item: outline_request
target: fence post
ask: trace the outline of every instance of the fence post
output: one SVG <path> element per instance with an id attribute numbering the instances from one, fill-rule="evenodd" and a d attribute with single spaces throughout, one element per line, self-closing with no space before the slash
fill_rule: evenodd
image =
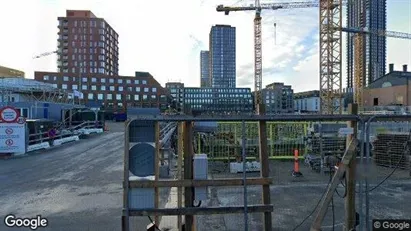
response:
<path id="1" fill-rule="evenodd" d="M 262 178 L 268 178 L 269 176 L 269 162 L 267 150 L 267 138 L 266 121 L 259 121 L 259 157 L 261 165 L 261 169 L 260 173 Z M 272 217 L 271 212 L 264 212 L 264 217 L 263 230 L 267 231 L 271 231 L 272 229 Z M 263 191 L 262 194 L 263 200 L 262 200 L 264 205 L 269 205 L 271 204 L 270 197 L 270 190 L 269 185 L 263 185 L 262 187 Z M 265 108 L 263 104 L 259 104 L 258 107 L 258 111 L 260 115 L 264 115 L 265 111 Z"/>
<path id="2" fill-rule="evenodd" d="M 357 154 L 355 152 L 350 163 L 347 167 L 346 172 L 347 184 L 346 186 L 347 194 L 345 198 L 345 225 L 344 230 L 347 231 L 354 229 L 356 224 L 356 219 L 355 198 L 356 194 L 355 190 L 356 186 L 355 180 L 356 170 L 356 158 Z M 348 127 L 353 127 L 353 134 L 347 136 L 347 148 L 351 141 L 357 139 L 357 121 L 348 121 Z M 348 109 L 349 114 L 358 115 L 358 104 L 349 104 Z M 358 147 L 355 147 L 355 151 L 356 149 Z"/>
<path id="3" fill-rule="evenodd" d="M 184 180 L 192 180 L 193 178 L 193 131 L 192 121 L 186 121 L 183 132 L 184 134 Z M 194 187 L 184 187 L 184 199 L 185 203 L 184 203 L 186 208 L 193 207 L 194 195 Z M 185 230 L 190 231 L 195 230 L 194 223 L 194 219 L 193 215 L 185 215 Z"/>
<path id="4" fill-rule="evenodd" d="M 247 174 L 246 163 L 247 165 L 246 158 L 246 134 L 245 121 L 242 121 L 241 126 L 242 124 L 241 134 L 242 132 L 242 154 L 243 172 L 243 176 L 244 190 L 243 194 L 244 198 L 244 231 L 248 231 L 248 203 L 247 199 L 248 197 L 246 180 Z"/>

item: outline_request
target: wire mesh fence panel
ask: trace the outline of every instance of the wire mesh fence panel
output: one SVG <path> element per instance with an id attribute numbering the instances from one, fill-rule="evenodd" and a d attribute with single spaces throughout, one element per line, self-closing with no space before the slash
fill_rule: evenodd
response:
<path id="1" fill-rule="evenodd" d="M 379 121 L 376 119 L 369 124 L 369 131 L 366 135 L 366 140 L 368 140 L 370 145 L 369 152 L 365 152 L 365 159 L 361 165 L 357 168 L 359 171 L 359 177 L 364 182 L 363 197 L 366 198 L 365 203 L 365 215 L 368 222 L 368 226 L 372 228 L 371 219 L 409 219 L 409 214 L 411 214 L 411 204 L 408 199 L 411 195 L 410 171 L 411 137 L 411 125 L 410 121 L 402 121 L 393 119 L 389 121 Z M 367 159 L 367 153 L 370 159 Z"/>

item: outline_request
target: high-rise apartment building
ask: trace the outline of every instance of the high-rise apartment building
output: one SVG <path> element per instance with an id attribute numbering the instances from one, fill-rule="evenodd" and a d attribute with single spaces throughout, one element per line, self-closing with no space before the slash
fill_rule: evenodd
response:
<path id="1" fill-rule="evenodd" d="M 209 52 L 210 60 L 209 58 L 210 74 L 211 86 L 217 88 L 236 88 L 236 28 L 229 25 L 216 25 L 212 27 L 209 36 Z"/>
<path id="2" fill-rule="evenodd" d="M 386 0 L 359 0 L 347 5 L 347 26 L 353 28 L 366 28 L 370 30 L 386 30 Z M 384 36 L 368 35 L 365 38 L 365 66 L 366 64 L 365 73 L 365 84 L 367 85 L 373 81 L 385 75 L 386 69 L 386 39 Z M 347 47 L 347 88 L 351 89 L 353 88 L 354 72 L 354 34 L 350 33 L 347 37 L 348 38 Z M 361 10 L 365 8 L 365 12 Z M 362 4 L 364 4 L 364 8 Z"/>
<path id="3" fill-rule="evenodd" d="M 59 30 L 58 35 L 58 68 L 60 73 L 70 73 L 80 75 L 95 74 L 118 75 L 119 71 L 119 60 L 118 35 L 112 27 L 102 18 L 96 17 L 91 11 L 75 10 L 66 10 L 66 17 L 58 17 L 58 26 Z"/>
<path id="4" fill-rule="evenodd" d="M 202 88 L 207 87 L 211 87 L 210 75 L 209 70 L 209 51 L 201 51 L 200 54 L 200 85 Z"/>

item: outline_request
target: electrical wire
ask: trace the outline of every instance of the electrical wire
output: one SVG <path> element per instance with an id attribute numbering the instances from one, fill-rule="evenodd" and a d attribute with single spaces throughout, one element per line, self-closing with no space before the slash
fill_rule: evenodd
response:
<path id="1" fill-rule="evenodd" d="M 409 142 L 411 138 L 411 129 L 408 135 L 408 138 L 405 144 L 404 143 L 404 148 L 402 154 L 402 155 L 397 164 L 390 174 L 387 175 L 382 181 L 372 188 L 365 192 L 363 193 L 368 193 L 373 191 L 379 187 L 387 180 L 392 176 L 399 167 L 401 163 L 405 156 L 406 150 L 409 146 Z M 360 193 L 358 192 L 356 191 L 356 193 Z"/>
<path id="2" fill-rule="evenodd" d="M 304 218 L 302 222 L 297 225 L 293 230 L 294 231 L 296 230 L 308 220 L 314 213 L 317 209 L 321 202 L 324 196 L 328 190 L 328 188 L 331 182 L 329 182 L 326 187 L 322 195 L 317 203 L 315 207 L 310 213 L 309 215 Z"/>
<path id="3" fill-rule="evenodd" d="M 332 209 L 332 231 L 336 230 L 335 229 L 335 213 L 334 200 L 334 196 L 333 196 L 331 201 Z M 332 169 L 333 169 L 331 165 L 330 168 L 330 178 L 329 183 L 331 183 L 333 174 L 332 173 Z M 336 188 L 335 191 L 337 191 Z"/>

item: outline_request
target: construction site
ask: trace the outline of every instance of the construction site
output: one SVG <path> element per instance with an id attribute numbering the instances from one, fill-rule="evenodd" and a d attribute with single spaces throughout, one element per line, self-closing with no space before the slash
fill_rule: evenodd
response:
<path id="1" fill-rule="evenodd" d="M 254 24 L 254 112 L 248 114 L 194 115 L 188 111 L 184 113 L 137 112 L 130 114 L 124 124 L 108 121 L 103 110 L 84 106 L 71 95 L 48 84 L 22 79 L 0 78 L 1 103 L 1 126 L 7 134 L 6 124 L 17 123 L 27 125 L 28 131 L 23 153 L 6 153 L 10 158 L 0 162 L 0 217 L 12 214 L 28 218 L 35 215 L 47 218 L 48 225 L 38 226 L 39 230 L 118 230 L 127 231 L 216 230 L 312 231 L 329 230 L 360 231 L 383 230 L 378 224 L 386 224 L 398 231 L 411 226 L 411 181 L 411 115 L 407 113 L 399 114 L 379 114 L 364 111 L 363 90 L 369 83 L 365 54 L 367 37 L 372 36 L 411 39 L 410 34 L 357 27 L 342 27 L 342 9 L 353 2 L 338 0 L 322 0 L 314 2 L 261 3 L 257 0 L 252 6 L 217 6 L 216 11 L 227 15 L 241 11 L 255 11 Z M 320 114 L 289 114 L 267 115 L 262 94 L 262 11 L 288 10 L 296 8 L 319 8 L 320 63 L 319 74 Z M 342 33 L 350 33 L 354 49 L 352 65 L 353 74 L 348 80 L 353 96 L 347 112 L 342 111 Z M 7 122 L 4 112 L 16 109 L 16 118 Z M 13 227 L 0 224 L 0 230 L 25 230 L 28 226 Z M 25 97 L 25 103 L 14 102 L 16 97 Z M 17 117 L 28 118 L 20 123 Z"/>

